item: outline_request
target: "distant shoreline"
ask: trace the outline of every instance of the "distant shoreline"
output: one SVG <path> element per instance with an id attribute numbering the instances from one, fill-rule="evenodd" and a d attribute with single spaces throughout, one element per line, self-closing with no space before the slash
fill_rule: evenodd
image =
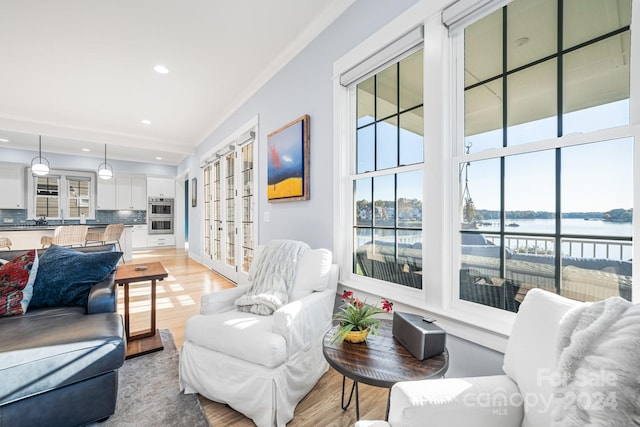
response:
<path id="1" fill-rule="evenodd" d="M 616 209 L 605 212 L 572 212 L 562 213 L 561 219 L 573 219 L 596 220 L 605 222 L 622 223 L 632 223 L 632 209 L 628 210 Z M 505 218 L 510 221 L 523 220 L 550 219 L 555 219 L 555 213 L 543 211 L 505 211 Z M 477 221 L 500 220 L 500 212 L 488 210 L 478 209 L 477 212 L 481 218 Z M 623 212 L 628 214 L 618 216 L 614 215 L 614 212 L 618 213 Z"/>

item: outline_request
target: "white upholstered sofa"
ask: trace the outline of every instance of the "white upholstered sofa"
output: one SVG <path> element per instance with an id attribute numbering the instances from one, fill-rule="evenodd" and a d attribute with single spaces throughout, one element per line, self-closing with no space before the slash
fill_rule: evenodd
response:
<path id="1" fill-rule="evenodd" d="M 448 427 L 452 426 L 469 427 L 536 427 L 597 425 L 618 426 L 637 425 L 640 419 L 640 307 L 618 297 L 592 304 L 584 304 L 537 288 L 528 292 L 519 310 L 507 345 L 503 368 L 506 375 L 465 378 L 454 378 L 397 383 L 391 389 L 389 421 L 358 421 L 355 427 L 401 427 L 416 426 Z M 576 327 L 567 341 L 567 325 Z"/>
<path id="2" fill-rule="evenodd" d="M 186 393 L 199 393 L 208 399 L 226 404 L 253 420 L 257 426 L 284 426 L 292 419 L 296 405 L 314 386 L 329 367 L 322 354 L 322 337 L 330 328 L 337 286 L 338 266 L 332 264 L 332 253 L 326 249 L 308 249 L 297 261 L 295 280 L 289 291 L 289 302 L 269 316 L 258 315 L 237 310 L 233 302 L 248 291 L 248 285 L 209 294 L 202 296 L 201 313 L 188 319 L 185 331 L 185 340 L 180 357 L 180 387 Z M 252 269 L 264 252 L 264 248 L 256 248 Z"/>

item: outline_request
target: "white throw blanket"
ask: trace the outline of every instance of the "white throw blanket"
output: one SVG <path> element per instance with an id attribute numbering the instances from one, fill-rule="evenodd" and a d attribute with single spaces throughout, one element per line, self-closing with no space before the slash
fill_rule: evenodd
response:
<path id="1" fill-rule="evenodd" d="M 311 248 L 306 243 L 292 240 L 273 240 L 267 244 L 258 260 L 253 261 L 258 263 L 249 278 L 251 286 L 247 293 L 236 300 L 235 304 L 239 311 L 249 312 L 260 315 L 271 315 L 274 311 L 288 303 L 288 292 L 295 279 L 297 262 L 303 252 Z"/>
<path id="2" fill-rule="evenodd" d="M 640 304 L 632 304 L 618 296 L 594 303 L 581 305 L 569 311 L 560 324 L 557 376 L 554 389 L 553 426 L 603 426 L 620 427 L 640 426 Z"/>

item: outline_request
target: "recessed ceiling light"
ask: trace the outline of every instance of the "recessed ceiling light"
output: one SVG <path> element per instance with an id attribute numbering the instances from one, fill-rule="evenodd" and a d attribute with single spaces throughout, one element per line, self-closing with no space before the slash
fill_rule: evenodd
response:
<path id="1" fill-rule="evenodd" d="M 8 139 L 0 138 L 0 142 L 9 142 L 9 140 Z"/>
<path id="2" fill-rule="evenodd" d="M 85 152 L 90 152 L 91 150 L 87 148 L 82 148 L 81 150 Z"/>
<path id="3" fill-rule="evenodd" d="M 163 65 L 159 64 L 154 66 L 154 69 L 157 73 L 162 74 L 168 74 L 169 72 L 168 68 Z"/>
<path id="4" fill-rule="evenodd" d="M 156 160 L 161 160 L 164 158 L 157 156 L 159 157 L 155 157 Z"/>
<path id="5" fill-rule="evenodd" d="M 151 123 L 151 121 L 144 119 L 145 120 L 141 120 L 141 123 L 145 125 L 150 125 Z"/>

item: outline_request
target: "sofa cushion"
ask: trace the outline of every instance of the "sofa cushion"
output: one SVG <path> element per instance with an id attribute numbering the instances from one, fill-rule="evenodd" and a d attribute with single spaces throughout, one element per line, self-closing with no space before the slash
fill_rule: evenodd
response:
<path id="1" fill-rule="evenodd" d="M 193 342 L 202 347 L 271 368 L 281 365 L 286 359 L 286 343 L 285 338 L 272 332 L 273 316 L 264 316 L 233 310 L 209 315 L 196 315 L 187 320 L 185 331 L 185 339 Z"/>
<path id="2" fill-rule="evenodd" d="M 523 302 L 520 306 L 506 349 L 503 368 L 505 372 L 518 386 L 524 399 L 525 407 L 525 414 L 522 427 L 546 427 L 552 424 L 549 403 L 553 395 L 552 388 L 557 361 L 556 354 L 559 328 L 561 320 L 570 309 L 580 303 L 540 289 L 531 289 L 526 295 Z"/>
<path id="3" fill-rule="evenodd" d="M 298 300 L 310 294 L 315 291 L 322 291 L 327 288 L 328 280 L 332 262 L 332 252 L 327 249 L 311 249 L 304 252 L 298 261 L 296 272 L 296 277 L 293 285 L 289 292 L 289 300 L 292 301 Z"/>
<path id="4" fill-rule="evenodd" d="M 82 252 L 69 248 L 52 245 L 40 258 L 38 273 L 36 277 L 31 305 L 33 308 L 44 307 L 75 306 L 86 307 L 91 286 L 107 277 L 116 267 L 119 260 L 122 256 L 122 252 L 109 251 L 105 252 Z"/>
<path id="5" fill-rule="evenodd" d="M 0 267 L 0 316 L 22 315 L 26 312 L 33 293 L 33 284 L 36 277 L 38 266 L 38 258 L 36 250 L 31 250 L 21 255 L 6 263 Z"/>
<path id="6" fill-rule="evenodd" d="M 0 405 L 90 378 L 119 368 L 124 361 L 125 351 L 124 333 L 121 316 L 116 313 L 108 313 L 85 315 L 83 308 L 73 307 L 31 310 L 26 315 L 3 318 L 0 330 L 0 341 L 2 345 L 0 356 Z"/>

